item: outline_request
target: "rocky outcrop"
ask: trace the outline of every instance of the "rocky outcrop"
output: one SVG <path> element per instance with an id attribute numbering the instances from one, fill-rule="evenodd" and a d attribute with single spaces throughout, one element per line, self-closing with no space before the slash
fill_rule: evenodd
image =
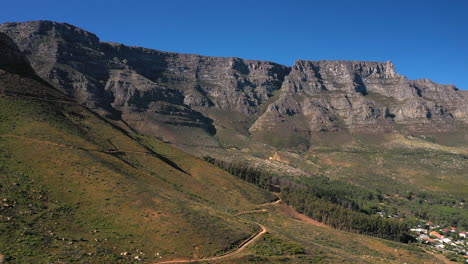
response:
<path id="1" fill-rule="evenodd" d="M 60 91 L 48 84 L 37 75 L 24 54 L 10 37 L 0 32 L 0 97 L 4 95 L 4 94 L 21 97 L 25 96 L 31 98 L 36 98 L 57 101 L 73 101 L 73 99 L 67 96 Z"/>
<path id="2" fill-rule="evenodd" d="M 68 24 L 45 21 L 34 21 L 22 23 L 7 23 L 0 25 L 1 31 L 10 36 L 27 57 L 30 61 L 32 66 L 38 75 L 66 93 L 73 96 L 80 102 L 87 102 L 91 107 L 97 103 L 101 107 L 108 108 L 101 98 L 103 97 L 101 86 L 101 82 L 107 79 L 106 63 L 103 53 L 99 51 L 100 43 L 98 37 L 91 33 Z"/>
<path id="3" fill-rule="evenodd" d="M 141 113 L 137 119 L 140 124 L 145 122 L 149 126 L 153 126 L 157 123 L 166 124 L 179 124 L 203 129 L 212 134 L 216 131 L 211 121 L 183 103 L 184 97 L 179 91 L 159 85 L 146 78 L 134 70 L 128 61 L 132 59 L 133 54 L 129 51 L 128 59 L 116 56 L 119 52 L 115 45 L 100 42 L 98 36 L 68 24 L 48 21 L 32 21 L 23 23 L 7 23 L 0 25 L 0 30 L 11 37 L 27 56 L 38 75 L 66 93 L 75 97 L 78 102 L 85 104 L 89 107 L 102 113 L 108 117 L 117 119 L 129 117 L 129 123 L 136 119 L 132 113 Z M 140 66 L 145 68 L 144 58 Z"/>
<path id="4" fill-rule="evenodd" d="M 341 61 L 298 61 L 294 65 L 290 74 L 286 77 L 281 90 L 282 94 L 278 100 L 270 105 L 265 113 L 257 119 L 250 129 L 251 133 L 268 130 L 274 133 L 289 127 L 289 131 L 302 131 L 303 137 L 308 137 L 312 133 L 320 131 L 334 131 L 346 129 L 358 133 L 376 133 L 396 130 L 398 126 L 404 126 L 410 130 L 451 130 L 456 126 L 467 122 L 468 118 L 467 99 L 454 85 L 443 85 L 434 83 L 429 80 L 418 80 L 412 81 L 396 73 L 392 63 Z"/>
<path id="5" fill-rule="evenodd" d="M 6 35 L 0 32 L 0 69 L 11 73 L 15 73 L 21 75 L 30 76 L 34 76 L 34 71 L 30 65 L 29 62 L 24 55 L 18 48 L 14 41 Z"/>
<path id="6" fill-rule="evenodd" d="M 82 103 L 112 118 L 122 119 L 142 132 L 153 135 L 164 132 L 176 134 L 184 128 L 200 129 L 209 136 L 216 134 L 217 128 L 230 129 L 244 136 L 259 138 L 273 136 L 279 138 L 298 137 L 307 141 L 313 133 L 331 131 L 349 131 L 353 133 L 379 133 L 404 128 L 411 131 L 424 130 L 452 130 L 468 123 L 467 96 L 452 85 L 441 85 L 428 80 L 410 80 L 396 73 L 392 63 L 348 61 L 298 61 L 291 67 L 285 66 L 271 62 L 173 53 L 100 41 L 96 35 L 68 24 L 48 21 L 33 21 L 21 23 L 7 23 L 0 25 L 0 31 L 10 36 L 28 59 L 38 75 Z M 191 134 L 184 133 L 184 137 L 191 138 Z"/>
<path id="7" fill-rule="evenodd" d="M 213 107 L 229 111 L 235 111 L 246 114 L 252 114 L 256 112 L 256 108 L 271 96 L 274 91 L 278 90 L 289 71 L 288 67 L 270 62 L 247 60 L 236 58 L 223 58 L 165 52 L 136 47 L 130 47 L 119 44 L 109 43 L 103 43 L 106 54 L 115 60 L 124 61 L 130 68 L 149 79 L 168 87 L 179 90 L 184 96 L 184 103 L 191 107 Z"/>

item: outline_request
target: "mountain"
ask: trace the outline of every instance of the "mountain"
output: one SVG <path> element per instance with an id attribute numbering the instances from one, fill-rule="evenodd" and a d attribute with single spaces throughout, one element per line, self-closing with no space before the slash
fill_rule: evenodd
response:
<path id="1" fill-rule="evenodd" d="M 0 254 L 9 263 L 55 263 L 75 261 L 83 263 L 123 263 L 140 262 L 133 257 L 149 260 L 193 257 L 194 244 L 200 248 L 196 253 L 200 256 L 208 256 L 224 250 L 248 237 L 259 229 L 258 225 L 235 216 L 232 212 L 242 211 L 274 199 L 272 195 L 245 182 L 201 160 L 160 142 L 127 132 L 118 126 L 107 121 L 40 79 L 11 39 L 0 33 L 0 194 L 2 201 L 0 208 Z"/>
<path id="2" fill-rule="evenodd" d="M 397 123 L 396 113 L 393 121 L 380 121 L 365 129 L 348 125 L 341 119 L 323 129 L 321 142 L 326 143 L 340 135 L 351 142 L 335 145 L 314 146 L 309 149 L 289 148 L 289 145 L 314 144 L 315 134 L 305 141 L 302 137 L 317 128 L 306 126 L 297 131 L 294 125 L 309 119 L 302 102 L 334 102 L 336 94 L 343 92 L 348 77 L 327 79 L 325 70 L 314 69 L 322 75 L 317 82 L 327 88 L 323 89 L 301 80 L 313 77 L 296 77 L 307 71 L 266 62 L 170 53 L 101 42 L 95 35 L 67 24 L 45 21 L 1 24 L 0 44 L 0 262 L 20 263 L 163 263 L 194 260 L 222 263 L 444 263 L 440 259 L 415 246 L 333 229 L 300 214 L 273 195 L 159 139 L 169 140 L 181 146 L 193 144 L 204 147 L 203 154 L 229 158 L 236 155 L 274 170 L 293 172 L 273 184 L 283 188 L 282 181 L 291 186 L 299 186 L 324 176 L 367 187 L 369 191 L 358 190 L 366 196 L 373 196 L 379 187 L 384 195 L 376 208 L 409 214 L 415 203 L 419 213 L 441 215 L 444 221 L 454 221 L 464 228 L 462 209 L 457 207 L 466 196 L 466 148 L 457 146 L 467 143 L 463 131 L 464 95 L 453 87 L 417 80 L 421 94 L 405 95 L 429 106 L 437 97 L 444 110 L 443 114 L 425 116 L 426 123 Z M 289 128 L 298 139 L 263 144 L 277 127 L 264 128 L 274 111 L 285 111 L 277 125 L 286 132 Z M 329 62 L 347 65 L 346 69 L 376 76 L 398 76 L 380 63 Z M 361 100 L 386 100 L 371 89 L 372 77 L 361 80 L 365 87 L 347 91 Z M 453 135 L 444 146 L 428 134 L 432 132 Z M 424 126 L 424 134 L 409 135 L 390 132 L 382 137 L 377 131 L 419 131 Z M 336 187 L 354 190 L 359 187 L 336 182 Z M 306 65 L 327 65 L 328 62 L 297 62 Z M 380 143 L 372 146 L 361 143 L 363 139 Z"/>
<path id="3" fill-rule="evenodd" d="M 313 134 L 332 131 L 366 134 L 376 134 L 404 130 L 412 132 L 442 132 L 457 131 L 468 123 L 467 95 L 454 86 L 438 84 L 426 79 L 410 80 L 396 73 L 392 63 L 348 61 L 298 61 L 291 67 L 271 62 L 173 53 L 100 41 L 96 35 L 68 24 L 45 21 L 32 21 L 21 23 L 5 23 L 0 26 L 0 31 L 11 37 L 28 58 L 38 75 L 59 89 L 95 110 L 115 119 L 122 119 L 139 132 L 152 136 L 157 135 L 178 144 L 219 146 L 235 138 L 245 142 L 250 138 L 277 146 L 310 145 Z"/>

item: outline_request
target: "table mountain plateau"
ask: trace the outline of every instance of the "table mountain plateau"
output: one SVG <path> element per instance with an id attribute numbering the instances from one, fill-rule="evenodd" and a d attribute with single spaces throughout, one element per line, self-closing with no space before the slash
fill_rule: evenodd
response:
<path id="1" fill-rule="evenodd" d="M 411 81 L 396 73 L 391 63 L 335 61 L 299 61 L 289 67 L 270 62 L 170 53 L 100 41 L 95 35 L 68 24 L 45 21 L 0 24 L 0 232 L 0 262 L 13 263 L 171 263 L 179 262 L 252 263 L 446 263 L 444 257 L 421 250 L 422 243 L 407 245 L 401 242 L 413 241 L 409 228 L 426 221 L 464 231 L 468 228 L 466 204 L 468 163 L 467 134 L 467 94 L 453 86 L 436 84 L 428 80 Z M 159 138 L 168 140 L 204 159 L 186 153 Z M 464 261 L 463 256 L 452 251 L 446 256 Z M 431 134 L 443 134 L 438 140 Z"/>
<path id="2" fill-rule="evenodd" d="M 219 141 L 233 136 L 241 138 L 254 138 L 259 141 L 270 143 L 267 137 L 274 137 L 287 142 L 286 147 L 309 142 L 314 133 L 340 131 L 362 134 L 373 134 L 402 130 L 413 132 L 423 131 L 437 132 L 456 131 L 468 123 L 468 100 L 466 94 L 453 85 L 438 84 L 426 79 L 410 80 L 396 72 L 392 63 L 357 61 L 298 61 L 291 67 L 271 62 L 235 58 L 213 57 L 167 52 L 100 41 L 96 35 L 68 24 L 45 21 L 0 24 L 0 31 L 11 37 L 28 59 L 38 75 L 56 87 L 97 111 L 111 118 L 123 120 L 140 132 L 150 135 L 157 135 L 180 144 L 201 144 L 207 146 L 219 146 Z"/>

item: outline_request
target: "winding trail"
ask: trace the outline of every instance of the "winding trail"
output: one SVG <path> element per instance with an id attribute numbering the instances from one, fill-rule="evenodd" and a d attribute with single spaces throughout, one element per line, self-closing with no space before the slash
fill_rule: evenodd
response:
<path id="1" fill-rule="evenodd" d="M 183 263 L 187 263 L 203 261 L 211 261 L 218 260 L 235 256 L 241 253 L 249 245 L 258 239 L 268 231 L 267 228 L 259 223 L 255 223 L 260 227 L 260 230 L 256 232 L 233 249 L 218 256 L 198 259 L 184 259 L 168 260 L 152 263 L 154 264 Z M 31 141 L 38 144 L 42 144 L 63 147 L 88 151 L 92 151 L 110 154 L 121 153 L 131 153 L 149 155 L 155 155 L 150 152 L 115 149 L 110 149 L 106 150 L 102 149 L 92 149 L 66 144 L 32 138 L 28 137 L 9 134 L 2 134 L 0 137 L 7 137 Z M 291 217 L 294 219 L 304 221 L 314 225 L 325 226 L 325 225 L 313 220 L 308 217 L 297 212 L 292 208 L 283 203 L 279 195 L 273 194 L 277 198 L 275 201 L 259 205 L 256 207 L 264 207 L 274 205 L 279 205 L 282 213 Z M 234 216 L 253 213 L 261 213 L 268 212 L 268 209 L 264 208 L 260 209 L 237 212 Z"/>
<path id="2" fill-rule="evenodd" d="M 155 264 L 176 263 L 186 263 L 204 261 L 209 261 L 218 260 L 234 256 L 238 254 L 243 251 L 246 247 L 252 243 L 268 231 L 267 230 L 263 225 L 256 223 L 261 227 L 261 231 L 259 231 L 254 234 L 250 237 L 244 241 L 236 248 L 231 251 L 219 256 L 200 259 L 182 260 L 184 259 L 176 260 L 171 260 L 152 263 Z"/>
<path id="3" fill-rule="evenodd" d="M 262 229 L 255 233 L 247 239 L 241 243 L 234 249 L 223 254 L 219 256 L 199 259 L 185 259 L 171 260 L 156 262 L 152 264 L 180 263 L 186 263 L 202 261 L 211 261 L 218 260 L 234 256 L 242 252 L 245 248 L 263 235 L 268 231 L 266 227 L 258 223 L 255 223 Z M 262 212 L 266 212 L 269 210 L 264 208 L 264 209 L 253 210 L 238 212 L 240 213 L 235 214 L 236 216 L 244 214 Z M 259 207 L 263 207 L 271 205 L 275 205 L 281 203 L 282 201 L 278 196 L 274 194 L 277 199 L 272 202 L 259 205 Z"/>
<path id="4" fill-rule="evenodd" d="M 275 205 L 278 204 L 282 202 L 282 200 L 278 195 L 274 194 L 273 195 L 278 199 L 273 202 L 262 204 L 258 206 L 263 207 L 271 205 Z"/>
<path id="5" fill-rule="evenodd" d="M 279 213 L 294 220 L 308 223 L 316 226 L 325 227 L 330 227 L 326 225 L 307 216 L 296 211 L 295 209 L 283 202 L 279 196 L 275 194 L 272 194 L 278 197 L 276 201 L 259 205 L 259 207 L 265 207 L 271 205 L 278 205 L 277 210 Z M 245 214 L 256 213 L 263 213 L 268 211 L 268 209 L 262 209 L 252 210 L 246 211 L 242 211 L 235 214 L 236 216 Z"/>
<path id="6" fill-rule="evenodd" d="M 249 245 L 255 241 L 267 232 L 267 228 L 259 223 L 255 223 L 260 227 L 260 230 L 256 232 L 251 236 L 238 245 L 237 247 L 221 255 L 213 257 L 198 259 L 187 259 L 171 260 L 156 262 L 153 264 L 176 263 L 187 263 L 201 261 L 209 261 L 218 260 L 234 256 L 240 253 Z M 32 138 L 28 137 L 9 134 L 4 134 L 0 136 L 1 137 L 7 137 L 30 141 L 39 144 L 49 145 L 69 148 L 90 151 L 100 152 L 109 154 L 118 153 L 132 153 L 150 155 L 154 154 L 149 152 L 126 150 L 114 149 L 107 150 L 99 149 L 92 149 L 66 144 Z M 262 207 L 270 205 L 274 205 L 280 203 L 281 199 L 275 195 L 278 199 L 272 202 L 259 205 L 259 207 Z M 267 209 L 261 209 L 259 210 L 255 210 L 240 212 L 235 215 L 258 212 L 267 212 Z"/>
<path id="7" fill-rule="evenodd" d="M 242 252 L 246 247 L 252 243 L 268 231 L 266 227 L 258 223 L 255 223 L 261 227 L 261 231 L 257 232 L 250 237 L 244 241 L 234 249 L 224 254 L 219 256 L 199 259 L 180 259 L 155 262 L 151 264 L 181 263 L 187 263 L 203 261 L 213 261 L 235 256 Z M 324 224 L 314 220 L 309 217 L 302 214 L 296 211 L 291 207 L 284 203 L 278 195 L 274 194 L 276 197 L 278 199 L 272 202 L 259 205 L 258 207 L 264 207 L 272 205 L 278 205 L 280 213 L 295 220 L 322 227 L 329 227 Z M 269 211 L 267 208 L 253 210 L 243 211 L 234 214 L 237 216 L 245 214 L 256 213 L 261 213 Z"/>
<path id="8" fill-rule="evenodd" d="M 239 212 L 235 214 L 235 216 L 244 215 L 242 214 L 259 213 L 263 213 L 268 211 L 268 209 L 263 208 L 265 209 L 260 209 L 244 211 Z M 280 197 L 278 195 L 274 194 L 273 194 L 277 199 L 275 201 L 259 205 L 257 206 L 260 207 L 264 207 L 272 205 L 276 205 L 277 204 L 282 203 L 282 201 Z"/>

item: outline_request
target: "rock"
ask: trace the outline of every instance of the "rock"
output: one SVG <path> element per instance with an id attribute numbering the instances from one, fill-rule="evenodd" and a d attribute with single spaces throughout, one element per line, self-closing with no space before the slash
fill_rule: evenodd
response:
<path id="1" fill-rule="evenodd" d="M 34 75 L 34 71 L 30 65 L 28 60 L 22 52 L 18 48 L 14 41 L 11 38 L 4 34 L 0 33 L 0 69 L 7 71 L 11 73 L 15 73 L 20 75 L 29 77 Z"/>
<path id="2" fill-rule="evenodd" d="M 293 67 L 291 73 L 286 77 L 281 89 L 282 93 L 279 99 L 268 107 L 266 112 L 256 120 L 249 130 L 252 132 L 268 130 L 273 132 L 284 129 L 291 131 L 301 131 L 307 137 L 313 132 L 347 130 L 360 133 L 375 133 L 394 131 L 397 125 L 404 125 L 410 130 L 454 130 L 459 123 L 467 124 L 468 118 L 467 99 L 454 85 L 443 85 L 434 83 L 428 80 L 421 80 L 411 81 L 396 73 L 391 63 L 340 61 L 297 61 Z"/>
<path id="3" fill-rule="evenodd" d="M 468 125 L 468 95 L 454 86 L 438 84 L 426 79 L 410 80 L 396 72 L 392 62 L 338 61 L 298 61 L 291 67 L 271 62 L 230 58 L 213 57 L 167 52 L 100 41 L 96 35 L 68 24 L 48 21 L 0 24 L 0 30 L 15 42 L 7 41 L 7 46 L 17 45 L 26 57 L 12 49 L 3 55 L 17 58 L 25 64 L 28 59 L 38 75 L 59 89 L 108 118 L 121 119 L 140 132 L 182 144 L 218 145 L 218 140 L 230 140 L 233 136 L 226 136 L 217 130 L 230 130 L 239 138 L 287 140 L 292 144 L 306 144 L 314 134 L 323 132 L 346 131 L 353 133 L 374 133 L 390 132 L 403 128 L 408 131 L 453 131 Z"/>

